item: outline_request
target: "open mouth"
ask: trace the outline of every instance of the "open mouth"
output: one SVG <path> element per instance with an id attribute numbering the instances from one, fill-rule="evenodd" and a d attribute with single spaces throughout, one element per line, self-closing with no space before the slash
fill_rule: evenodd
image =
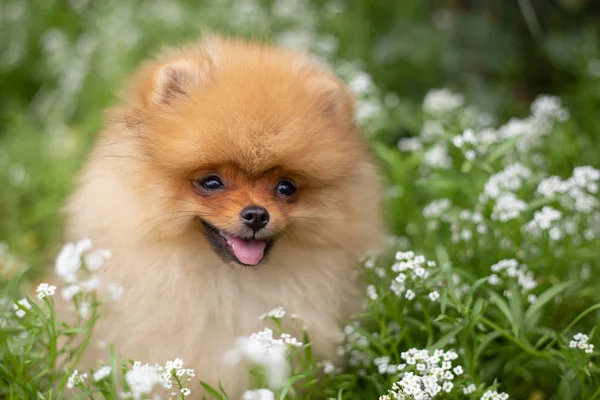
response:
<path id="1" fill-rule="evenodd" d="M 255 266 L 261 263 L 274 243 L 272 239 L 259 239 L 251 238 L 249 239 L 241 238 L 223 231 L 201 219 L 200 220 L 205 228 L 205 234 L 215 251 L 219 256 L 227 261 L 233 261 L 239 264 L 247 266 Z"/>

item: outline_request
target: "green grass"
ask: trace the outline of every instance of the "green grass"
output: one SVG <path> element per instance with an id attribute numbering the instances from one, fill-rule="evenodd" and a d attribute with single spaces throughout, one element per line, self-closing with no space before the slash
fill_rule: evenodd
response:
<path id="1" fill-rule="evenodd" d="M 390 251 L 364 265 L 371 288 L 365 298 L 368 304 L 360 325 L 349 320 L 341 350 L 347 355 L 347 364 L 335 367 L 312 359 L 309 337 L 301 338 L 302 347 L 290 347 L 288 357 L 296 361 L 289 377 L 274 391 L 279 399 L 299 389 L 305 398 L 367 399 L 385 395 L 393 384 L 424 372 L 406 364 L 409 349 L 425 350 L 417 355 L 430 357 L 436 349 L 459 354 L 452 367 L 460 365 L 464 373 L 451 379 L 454 387 L 434 398 L 481 398 L 488 389 L 504 392 L 517 399 L 600 399 L 598 353 L 568 347 L 575 334 L 582 332 L 598 347 L 597 328 L 600 315 L 600 203 L 594 169 L 575 169 L 582 166 L 600 167 L 600 58 L 597 14 L 592 8 L 577 10 L 574 2 L 562 1 L 563 6 L 532 3 L 543 32 L 532 37 L 517 4 L 459 7 L 449 3 L 426 7 L 421 1 L 391 2 L 254 2 L 143 2 L 29 2 L 7 0 L 0 5 L 0 27 L 9 39 L 0 44 L 0 122 L 0 255 L 0 274 L 5 295 L 14 299 L 52 265 L 62 245 L 60 208 L 71 189 L 72 180 L 102 123 L 102 109 L 115 102 L 114 91 L 140 60 L 162 46 L 197 37 L 203 28 L 301 44 L 304 37 L 314 52 L 330 61 L 351 86 L 367 72 L 372 82 L 358 95 L 360 120 L 386 181 L 386 211 L 392 236 Z M 88 334 L 100 310 L 92 292 L 75 295 L 76 305 L 90 303 L 90 316 L 68 325 L 54 319 L 52 297 L 28 301 L 35 306 L 18 319 L 10 301 L 4 303 L 0 328 L 0 398 L 57 398 L 75 369 L 81 341 Z M 96 383 L 87 378 L 66 393 L 86 399 L 93 393 L 110 399 L 131 388 L 133 366 L 125 354 L 113 354 L 110 375 Z M 464 105 L 443 111 L 431 108 L 431 88 L 452 87 L 465 94 Z M 539 93 L 559 94 L 565 104 L 545 103 L 569 110 L 569 119 L 557 118 L 556 111 L 531 113 L 530 104 Z M 436 263 L 422 280 L 406 252 L 397 254 L 407 264 L 399 264 L 395 252 L 413 251 Z M 550 193 L 539 183 L 553 175 L 565 181 L 575 173 L 576 179 L 563 184 L 571 190 Z M 267 386 L 269 364 L 252 370 L 256 388 Z M 202 376 L 172 383 L 178 389 L 199 390 Z M 279 318 L 264 322 L 280 335 Z M 491 268 L 503 260 L 518 269 Z M 521 117 L 520 129 L 508 120 Z M 474 393 L 462 392 L 473 383 Z M 466 143 L 456 146 L 460 134 Z M 64 347 L 60 339 L 74 342 Z M 224 395 L 216 388 L 214 398 Z"/>

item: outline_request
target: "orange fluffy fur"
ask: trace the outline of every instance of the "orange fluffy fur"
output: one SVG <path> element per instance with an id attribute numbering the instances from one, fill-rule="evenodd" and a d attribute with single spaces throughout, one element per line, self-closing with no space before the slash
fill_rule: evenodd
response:
<path id="1" fill-rule="evenodd" d="M 96 327 L 93 343 L 114 341 L 118 354 L 144 362 L 161 363 L 179 356 L 203 380 L 215 385 L 220 380 L 233 398 L 239 398 L 247 384 L 247 369 L 223 364 L 223 355 L 236 338 L 264 328 L 257 316 L 279 305 L 299 315 L 307 329 L 318 357 L 334 359 L 335 333 L 350 315 L 360 310 L 363 294 L 358 259 L 366 252 L 377 249 L 381 242 L 380 191 L 376 170 L 354 122 L 352 98 L 345 86 L 327 69 L 308 56 L 258 43 L 211 37 L 197 44 L 169 51 L 142 66 L 125 90 L 122 105 L 110 111 L 107 124 L 78 179 L 78 186 L 68 204 L 67 239 L 91 238 L 96 248 L 110 249 L 114 255 L 99 272 L 103 283 L 119 282 L 126 290 L 119 302 L 110 305 Z M 240 230 L 240 209 L 255 204 L 265 207 L 272 216 L 267 231 L 278 238 L 269 254 L 258 267 L 244 267 L 224 261 L 211 249 L 198 218 L 226 231 Z M 228 186 L 215 195 L 199 195 L 189 183 L 210 173 L 218 173 Z M 283 175 L 294 180 L 298 187 L 297 199 L 286 202 L 274 195 L 273 187 Z M 90 367 L 107 354 L 92 344 L 85 360 Z"/>

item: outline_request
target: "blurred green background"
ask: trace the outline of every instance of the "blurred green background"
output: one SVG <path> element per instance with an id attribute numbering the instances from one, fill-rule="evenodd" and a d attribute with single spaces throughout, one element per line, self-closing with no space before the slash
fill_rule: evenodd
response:
<path id="1" fill-rule="evenodd" d="M 292 47 L 307 48 L 331 62 L 349 61 L 368 73 L 381 92 L 401 101 L 405 113 L 397 117 L 391 130 L 388 126 L 373 135 L 373 140 L 394 147 L 400 137 L 416 134 L 420 125 L 411 118 L 430 88 L 445 87 L 464 93 L 468 101 L 504 120 L 510 116 L 524 116 L 534 96 L 543 93 L 561 96 L 571 113 L 590 160 L 599 159 L 600 144 L 600 1 L 594 0 L 279 0 L 130 1 L 116 0 L 1 0 L 0 5 L 0 173 L 0 273 L 6 278 L 22 265 L 31 265 L 33 273 L 51 262 L 62 241 L 60 208 L 72 186 L 72 179 L 102 123 L 102 109 L 114 103 L 116 88 L 140 60 L 164 46 L 199 37 L 204 29 L 281 42 Z"/>

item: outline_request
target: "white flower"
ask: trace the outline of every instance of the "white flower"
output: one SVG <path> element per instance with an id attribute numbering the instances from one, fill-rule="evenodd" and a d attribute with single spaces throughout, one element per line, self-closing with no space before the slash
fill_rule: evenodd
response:
<path id="1" fill-rule="evenodd" d="M 518 218 L 521 212 L 525 210 L 527 206 L 525 202 L 517 198 L 514 193 L 509 192 L 500 195 L 497 200 L 494 206 L 491 216 L 492 220 L 498 220 L 502 222 L 506 222 L 510 220 Z"/>
<path id="2" fill-rule="evenodd" d="M 434 292 L 429 293 L 429 295 L 428 295 L 431 301 L 436 301 L 438 300 L 440 296 L 438 292 L 436 291 L 432 291 Z"/>
<path id="3" fill-rule="evenodd" d="M 442 388 L 445 392 L 449 393 L 453 388 L 454 386 L 452 382 L 448 381 L 446 381 L 445 383 L 444 381 Z"/>
<path id="4" fill-rule="evenodd" d="M 82 319 L 89 319 L 91 315 L 91 305 L 89 302 L 85 301 L 79 304 L 78 312 Z"/>
<path id="5" fill-rule="evenodd" d="M 26 298 L 24 298 L 20 300 L 13 304 L 13 308 L 15 312 L 15 314 L 18 318 L 22 318 L 26 315 L 26 311 L 24 310 L 30 310 L 32 306 Z"/>
<path id="6" fill-rule="evenodd" d="M 363 71 L 358 71 L 348 84 L 349 87 L 352 92 L 357 95 L 361 95 L 369 93 L 373 91 L 374 87 L 371 76 Z"/>
<path id="7" fill-rule="evenodd" d="M 532 114 L 536 117 L 544 119 L 555 119 L 562 122 L 568 120 L 569 114 L 567 110 L 563 108 L 559 97 L 546 95 L 542 95 L 537 97 L 531 105 L 530 109 Z"/>
<path id="8" fill-rule="evenodd" d="M 69 285 L 61 290 L 61 296 L 62 296 L 64 300 L 69 301 L 77 294 L 81 292 L 81 288 L 77 285 Z"/>
<path id="9" fill-rule="evenodd" d="M 283 307 L 276 307 L 270 311 L 260 316 L 259 319 L 262 320 L 269 318 L 278 319 L 282 319 L 285 315 L 286 313 Z"/>
<path id="10" fill-rule="evenodd" d="M 107 288 L 113 300 L 117 300 L 122 296 L 124 292 L 124 288 L 120 285 L 115 283 L 110 283 Z"/>
<path id="11" fill-rule="evenodd" d="M 403 152 L 410 152 L 422 150 L 423 146 L 419 138 L 413 137 L 409 137 L 407 138 L 403 138 L 399 140 L 397 145 L 399 150 Z"/>
<path id="12" fill-rule="evenodd" d="M 424 153 L 423 164 L 432 168 L 446 169 L 450 169 L 453 164 L 452 158 L 449 156 L 447 146 L 443 143 L 437 143 Z"/>
<path id="13" fill-rule="evenodd" d="M 524 182 L 531 177 L 531 170 L 519 163 L 515 163 L 508 166 L 503 170 L 496 174 L 490 177 L 484 188 L 484 199 L 490 198 L 493 199 L 497 199 L 502 193 L 509 192 L 514 192 L 519 189 L 520 189 Z"/>
<path id="14" fill-rule="evenodd" d="M 84 291 L 89 292 L 96 290 L 100 287 L 100 282 L 101 284 L 100 278 L 96 275 L 92 275 L 92 276 L 87 279 L 88 280 L 82 281 L 80 283 L 81 287 Z"/>
<path id="15" fill-rule="evenodd" d="M 138 361 L 134 365 L 132 370 L 127 371 L 125 378 L 131 390 L 132 395 L 135 400 L 139 400 L 145 395 L 150 394 L 155 384 L 161 383 L 161 379 L 156 368 L 147 364 L 142 366 Z"/>
<path id="16" fill-rule="evenodd" d="M 241 337 L 236 340 L 234 348 L 228 351 L 225 355 L 225 361 L 229 363 L 239 363 L 242 359 L 246 359 L 252 363 L 265 367 L 270 387 L 279 387 L 283 381 L 289 374 L 289 365 L 287 361 L 287 344 L 296 345 L 302 344 L 288 335 L 282 339 L 277 339 L 273 338 L 273 331 L 267 327 L 264 330 L 253 334 L 248 337 Z"/>
<path id="17" fill-rule="evenodd" d="M 453 370 L 455 374 L 455 375 L 459 376 L 463 374 L 464 372 L 462 366 L 458 365 L 460 366 L 456 366 Z"/>
<path id="18" fill-rule="evenodd" d="M 493 390 L 489 390 L 485 392 L 481 398 L 481 400 L 506 400 L 510 397 L 505 393 L 498 393 L 497 391 Z"/>
<path id="19" fill-rule="evenodd" d="M 98 382 L 98 381 L 102 380 L 110 375 L 111 371 L 111 367 L 107 366 L 103 366 L 95 372 L 94 371 L 93 377 L 94 381 Z"/>
<path id="20" fill-rule="evenodd" d="M 569 347 L 572 348 L 577 349 L 584 350 L 585 353 L 593 353 L 594 347 L 594 345 L 588 343 L 589 340 L 589 336 L 582 333 L 577 333 L 579 334 L 574 335 L 573 339 L 569 343 Z"/>
<path id="21" fill-rule="evenodd" d="M 189 396 L 187 395 L 191 394 L 191 390 L 187 388 L 183 388 L 182 387 L 181 392 L 183 396 Z"/>
<path id="22" fill-rule="evenodd" d="M 443 216 L 451 207 L 451 201 L 446 198 L 441 198 L 443 199 L 438 199 L 426 205 L 423 209 L 423 216 L 428 219 L 435 218 L 439 218 Z"/>
<path id="23" fill-rule="evenodd" d="M 98 269 L 103 265 L 106 260 L 110 259 L 112 255 L 110 251 L 106 250 L 98 250 L 86 255 L 84 259 L 86 267 L 91 271 L 94 271 Z"/>
<path id="24" fill-rule="evenodd" d="M 410 289 L 408 289 L 405 294 L 405 298 L 409 300 L 413 300 L 415 296 L 415 293 Z"/>
<path id="25" fill-rule="evenodd" d="M 492 285 L 496 285 L 500 283 L 501 281 L 499 277 L 495 274 L 493 274 L 488 277 L 488 283 Z"/>
<path id="26" fill-rule="evenodd" d="M 551 226 L 553 221 L 558 221 L 562 217 L 562 213 L 560 211 L 556 210 L 549 206 L 545 206 L 541 210 L 534 213 L 534 220 L 540 228 L 544 230 L 548 230 Z"/>
<path id="27" fill-rule="evenodd" d="M 38 299 L 42 299 L 48 296 L 52 296 L 54 295 L 56 290 L 56 286 L 50 285 L 47 283 L 41 283 L 37 288 L 36 290 Z"/>
<path id="28" fill-rule="evenodd" d="M 472 393 L 476 391 L 476 387 L 475 384 L 470 384 L 470 385 L 464 388 L 463 390 L 464 394 L 468 394 Z"/>
<path id="29" fill-rule="evenodd" d="M 443 115 L 456 110 L 464 104 L 464 99 L 462 95 L 453 93 L 446 89 L 435 89 L 428 92 L 425 97 L 422 107 L 425 112 L 434 115 Z"/>
<path id="30" fill-rule="evenodd" d="M 373 285 L 368 285 L 367 288 L 367 296 L 372 300 L 377 300 L 378 297 L 375 286 Z"/>
<path id="31" fill-rule="evenodd" d="M 322 362 L 323 368 L 323 372 L 328 375 L 332 375 L 335 371 L 336 370 L 335 367 L 331 361 L 326 360 Z"/>
<path id="32" fill-rule="evenodd" d="M 247 391 L 243 394 L 242 399 L 243 400 L 275 400 L 275 396 L 273 392 L 267 389 L 257 389 L 255 390 Z"/>
<path id="33" fill-rule="evenodd" d="M 78 370 L 74 370 L 73 374 L 69 377 L 67 383 L 67 387 L 68 389 L 72 389 L 77 386 L 83 384 L 85 379 L 87 378 L 87 373 L 81 374 L 78 373 Z"/>
<path id="34" fill-rule="evenodd" d="M 57 257 L 55 265 L 55 272 L 68 283 L 72 283 L 77 280 L 76 273 L 81 266 L 81 252 L 77 251 L 84 246 L 77 246 L 72 243 L 66 243 L 61 250 Z"/>

